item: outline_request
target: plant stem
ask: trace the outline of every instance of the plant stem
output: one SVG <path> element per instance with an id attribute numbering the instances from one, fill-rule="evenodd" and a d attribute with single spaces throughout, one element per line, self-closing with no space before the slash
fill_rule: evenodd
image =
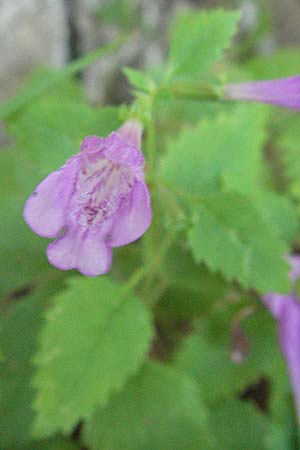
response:
<path id="1" fill-rule="evenodd" d="M 170 246 L 175 238 L 175 233 L 171 233 L 166 236 L 159 250 L 154 257 L 148 264 L 141 267 L 136 271 L 134 273 L 126 283 L 124 284 L 122 292 L 122 297 L 126 297 L 127 294 L 131 291 L 141 282 L 143 278 L 147 277 L 151 277 L 157 273 L 164 258 Z"/>
<path id="2" fill-rule="evenodd" d="M 163 97 L 164 96 L 173 98 L 178 99 L 190 99 L 200 101 L 215 100 L 219 100 L 220 96 L 219 87 L 209 84 L 203 83 L 199 84 L 179 83 L 174 83 L 160 91 L 158 95 Z"/>

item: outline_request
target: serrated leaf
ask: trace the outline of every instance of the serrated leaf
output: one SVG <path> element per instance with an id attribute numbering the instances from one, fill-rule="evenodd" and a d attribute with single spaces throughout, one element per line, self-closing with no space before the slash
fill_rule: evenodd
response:
<path id="1" fill-rule="evenodd" d="M 268 191 L 258 191 L 252 195 L 254 200 L 256 209 L 259 211 L 261 217 L 269 226 L 273 228 L 275 233 L 281 238 L 287 242 L 293 241 L 297 230 L 298 219 L 296 211 L 290 199 L 274 192 Z"/>
<path id="2" fill-rule="evenodd" d="M 182 243 L 177 243 L 177 245 L 172 247 L 164 259 L 164 263 L 161 269 L 161 273 L 168 287 L 163 294 L 156 311 L 161 315 L 165 315 L 169 320 L 171 316 L 177 318 L 187 318 L 200 314 L 210 308 L 217 301 L 223 298 L 229 290 L 229 287 L 225 280 L 219 275 L 210 273 L 205 265 L 196 264 L 190 252 L 187 247 L 186 242 Z"/>
<path id="3" fill-rule="evenodd" d="M 39 349 L 35 359 L 36 371 L 33 382 L 37 392 L 35 407 L 37 414 L 35 433 L 40 436 L 46 436 L 60 430 L 69 432 L 80 419 L 90 417 L 96 406 L 105 404 L 111 393 L 121 388 L 129 376 L 136 372 L 142 363 L 148 349 L 152 335 L 151 321 L 147 309 L 131 294 L 127 294 L 124 299 L 122 288 L 108 279 L 102 277 L 93 279 L 83 278 L 75 278 L 71 280 L 69 289 L 54 298 L 54 306 L 46 315 L 46 323 L 42 331 Z"/>
<path id="4" fill-rule="evenodd" d="M 143 91 L 150 92 L 155 88 L 155 82 L 144 73 L 142 71 L 135 69 L 127 67 L 126 67 L 122 69 L 122 70 L 125 75 L 132 86 Z"/>
<path id="5" fill-rule="evenodd" d="M 259 107 L 253 105 L 249 107 L 241 106 L 226 115 L 222 114 L 202 122 L 195 128 L 188 128 L 184 130 L 174 139 L 169 142 L 166 154 L 162 162 L 162 176 L 171 186 L 193 195 L 204 195 L 218 191 L 224 186 L 243 192 L 252 191 L 257 184 L 261 168 L 261 156 L 264 137 L 264 111 Z"/>
<path id="6" fill-rule="evenodd" d="M 272 291 L 285 293 L 289 292 L 288 265 L 284 258 L 288 251 L 286 245 L 275 235 L 273 230 L 264 222 L 251 202 L 247 197 L 240 194 L 228 192 L 214 195 L 202 200 L 200 204 L 194 210 L 195 216 L 193 225 L 188 234 L 189 243 L 196 261 L 206 263 L 213 271 L 220 271 L 228 280 L 236 280 L 246 289 L 253 288 L 263 293 Z"/>
<path id="7" fill-rule="evenodd" d="M 198 76 L 206 74 L 210 68 L 212 64 L 220 58 L 225 49 L 229 47 L 231 39 L 237 30 L 237 25 L 240 15 L 239 11 L 225 11 L 221 9 L 217 9 L 209 12 L 197 11 L 189 11 L 181 14 L 176 18 L 171 31 L 171 38 L 169 64 L 174 75 Z"/>
<path id="8" fill-rule="evenodd" d="M 207 450 L 211 448 L 209 444 L 209 433 L 205 408 L 201 401 L 201 396 L 197 384 L 184 375 L 178 373 L 173 369 L 158 363 L 148 363 L 138 375 L 130 381 L 121 393 L 113 397 L 106 408 L 99 409 L 88 423 L 85 432 L 85 440 L 92 450 L 106 449 L 115 450 L 173 450 L 177 449 L 184 450 Z"/>
<path id="9" fill-rule="evenodd" d="M 34 417 L 34 412 L 31 406 L 34 394 L 31 385 L 31 378 L 33 371 L 31 360 L 37 344 L 37 334 L 42 323 L 42 313 L 47 300 L 51 294 L 57 292 L 61 286 L 61 282 L 52 280 L 48 287 L 41 289 L 12 305 L 2 316 L 0 322 L 0 342 L 1 348 L 0 371 L 0 383 L 1 387 L 0 406 L 2 413 L 0 417 L 0 448 L 9 449 L 24 448 L 26 442 L 32 440 L 31 429 Z"/>
<path id="10" fill-rule="evenodd" d="M 240 362 L 235 362 L 232 356 L 233 347 L 232 336 L 232 324 L 241 308 L 249 308 L 250 304 L 245 302 L 236 305 L 219 308 L 208 318 L 202 318 L 197 324 L 193 335 L 185 339 L 181 347 L 177 351 L 173 358 L 173 365 L 198 382 L 206 402 L 212 404 L 227 398 L 231 398 L 241 392 L 251 384 L 256 382 L 263 376 L 268 376 L 272 381 L 276 381 L 276 389 L 283 385 L 285 389 L 289 386 L 288 379 L 283 360 L 277 342 L 277 332 L 276 325 L 268 312 L 259 312 L 243 320 L 240 325 L 246 334 L 248 344 L 244 356 L 244 360 Z M 222 380 L 220 383 L 220 375 Z"/>

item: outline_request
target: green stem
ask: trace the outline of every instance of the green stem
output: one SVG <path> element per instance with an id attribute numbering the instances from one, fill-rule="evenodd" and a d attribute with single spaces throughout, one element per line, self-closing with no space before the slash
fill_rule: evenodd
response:
<path id="1" fill-rule="evenodd" d="M 148 277 L 148 279 L 156 274 L 160 268 L 162 262 L 170 246 L 175 238 L 175 233 L 169 233 L 154 258 L 147 264 L 138 269 L 124 285 L 122 291 L 122 298 L 126 297 L 126 295 L 130 292 L 141 282 L 143 278 Z"/>
<path id="2" fill-rule="evenodd" d="M 168 86 L 163 87 L 157 91 L 156 96 L 157 98 L 176 99 L 186 100 L 207 101 L 217 101 L 221 99 L 221 94 L 220 87 L 206 83 L 190 84 L 192 83 L 173 83 Z"/>
<path id="3" fill-rule="evenodd" d="M 154 171 L 155 163 L 155 127 L 153 121 L 153 116 L 151 111 L 150 119 L 147 125 L 146 134 L 146 162 L 147 172 L 150 176 L 150 180 Z M 153 194 L 152 198 L 153 220 L 150 228 L 145 235 L 143 239 L 144 249 L 144 260 L 146 264 L 153 259 L 154 249 L 154 236 L 156 232 L 156 216 L 154 212 L 155 208 L 154 196 Z"/>
<path id="4" fill-rule="evenodd" d="M 177 233 L 174 231 L 167 234 L 164 239 L 161 239 L 161 244 L 159 250 L 159 252 L 153 255 L 153 264 L 147 275 L 147 279 L 143 287 L 143 293 L 147 304 L 152 307 L 156 303 L 157 299 L 157 289 L 153 289 L 153 284 L 155 275 L 161 270 L 161 265 L 165 256 L 172 244 L 175 239 Z M 158 286 L 156 284 L 155 288 Z"/>
<path id="5" fill-rule="evenodd" d="M 147 163 L 149 173 L 150 171 L 150 176 L 153 171 L 155 166 L 155 149 L 156 145 L 155 128 L 153 117 L 153 113 L 151 113 L 151 119 L 148 124 L 146 129 L 147 135 L 147 143 L 146 147 L 147 157 Z"/>

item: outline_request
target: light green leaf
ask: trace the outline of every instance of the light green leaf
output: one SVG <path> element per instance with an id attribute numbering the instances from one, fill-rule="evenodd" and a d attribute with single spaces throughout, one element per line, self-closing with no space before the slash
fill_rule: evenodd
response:
<path id="1" fill-rule="evenodd" d="M 68 432 L 80 419 L 89 417 L 97 405 L 104 405 L 111 393 L 121 388 L 129 376 L 136 372 L 146 355 L 152 336 L 152 326 L 148 312 L 133 295 L 124 294 L 121 287 L 104 277 L 91 279 L 87 278 L 76 278 L 71 280 L 69 289 L 54 298 L 54 307 L 48 311 L 46 317 L 47 321 L 42 331 L 39 350 L 35 358 L 36 372 L 33 383 L 37 391 L 35 406 L 37 413 L 35 432 L 38 436 L 47 436 L 59 430 Z"/>
<path id="2" fill-rule="evenodd" d="M 251 105 L 247 107 L 243 105 L 230 112 L 202 122 L 195 128 L 186 128 L 174 139 L 169 142 L 166 154 L 162 162 L 162 176 L 170 186 L 193 195 L 204 195 L 218 191 L 224 186 L 243 192 L 252 191 L 257 184 L 261 168 L 261 156 L 264 137 L 264 111 L 258 106 Z"/>
<path id="3" fill-rule="evenodd" d="M 144 73 L 142 71 L 127 67 L 126 67 L 122 69 L 122 70 L 128 80 L 134 87 L 143 91 L 150 92 L 154 89 L 155 89 L 155 82 Z"/>
<path id="4" fill-rule="evenodd" d="M 279 237 L 288 242 L 293 241 L 297 230 L 298 219 L 296 211 L 292 203 L 288 198 L 274 192 L 268 191 L 258 191 L 252 195 L 255 206 L 263 220 L 270 226 Z"/>
<path id="5" fill-rule="evenodd" d="M 181 14 L 176 18 L 171 31 L 171 38 L 169 64 L 173 75 L 179 75 L 194 76 L 205 75 L 211 67 L 213 63 L 221 57 L 225 49 L 229 47 L 232 38 L 237 30 L 237 26 L 240 15 L 239 11 L 225 11 L 221 9 L 217 9 L 209 12 L 197 11 L 189 11 Z"/>
<path id="6" fill-rule="evenodd" d="M 243 195 L 229 192 L 214 195 L 206 198 L 195 209 L 194 223 L 189 232 L 189 243 L 196 261 L 200 262 L 204 261 L 212 271 L 219 271 L 229 280 L 237 280 L 246 289 L 253 288 L 263 293 L 272 291 L 277 292 L 288 292 L 290 285 L 288 277 L 288 263 L 283 259 L 288 250 L 284 243 L 275 235 L 273 230 L 262 219 L 249 199 Z"/>
<path id="7" fill-rule="evenodd" d="M 0 323 L 0 344 L 1 348 L 0 371 L 0 410 L 4 413 L 0 414 L 0 447 L 6 450 L 11 447 L 15 450 L 25 448 L 25 443 L 32 440 L 31 429 L 34 417 L 34 412 L 31 406 L 34 394 L 31 385 L 31 378 L 33 370 L 31 360 L 37 344 L 37 334 L 42 323 L 42 313 L 49 296 L 61 289 L 61 282 L 52 280 L 48 287 L 39 290 L 14 304 L 9 305 L 8 310 L 2 312 Z"/>
<path id="8" fill-rule="evenodd" d="M 148 363 L 136 377 L 131 380 L 121 393 L 113 397 L 106 408 L 98 409 L 93 418 L 88 422 L 85 432 L 85 440 L 92 450 L 106 449 L 115 450 L 180 450 L 210 450 L 209 434 L 205 408 L 201 401 L 201 395 L 196 383 L 173 369 L 159 363 Z"/>

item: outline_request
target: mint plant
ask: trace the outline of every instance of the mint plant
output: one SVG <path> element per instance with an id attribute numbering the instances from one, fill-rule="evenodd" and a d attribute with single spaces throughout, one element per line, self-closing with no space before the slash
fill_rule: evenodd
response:
<path id="1" fill-rule="evenodd" d="M 58 71 L 42 71 L 28 81 L 21 92 L 0 108 L 0 115 L 11 143 L 0 151 L 1 269 L 0 385 L 1 389 L 0 450 L 34 449 L 57 450 L 272 450 L 276 449 L 296 450 L 299 446 L 299 342 L 298 293 L 294 275 L 290 276 L 290 259 L 299 263 L 299 178 L 300 157 L 299 138 L 300 80 L 289 57 L 274 55 L 272 61 L 253 59 L 242 65 L 227 54 L 238 28 L 239 12 L 219 9 L 206 12 L 194 10 L 178 14 L 170 27 L 170 42 L 165 64 L 145 71 L 127 67 L 122 70 L 132 90 L 132 103 L 116 107 L 88 105 L 75 74 L 107 53 L 113 54 L 128 37 L 96 51 Z"/>

